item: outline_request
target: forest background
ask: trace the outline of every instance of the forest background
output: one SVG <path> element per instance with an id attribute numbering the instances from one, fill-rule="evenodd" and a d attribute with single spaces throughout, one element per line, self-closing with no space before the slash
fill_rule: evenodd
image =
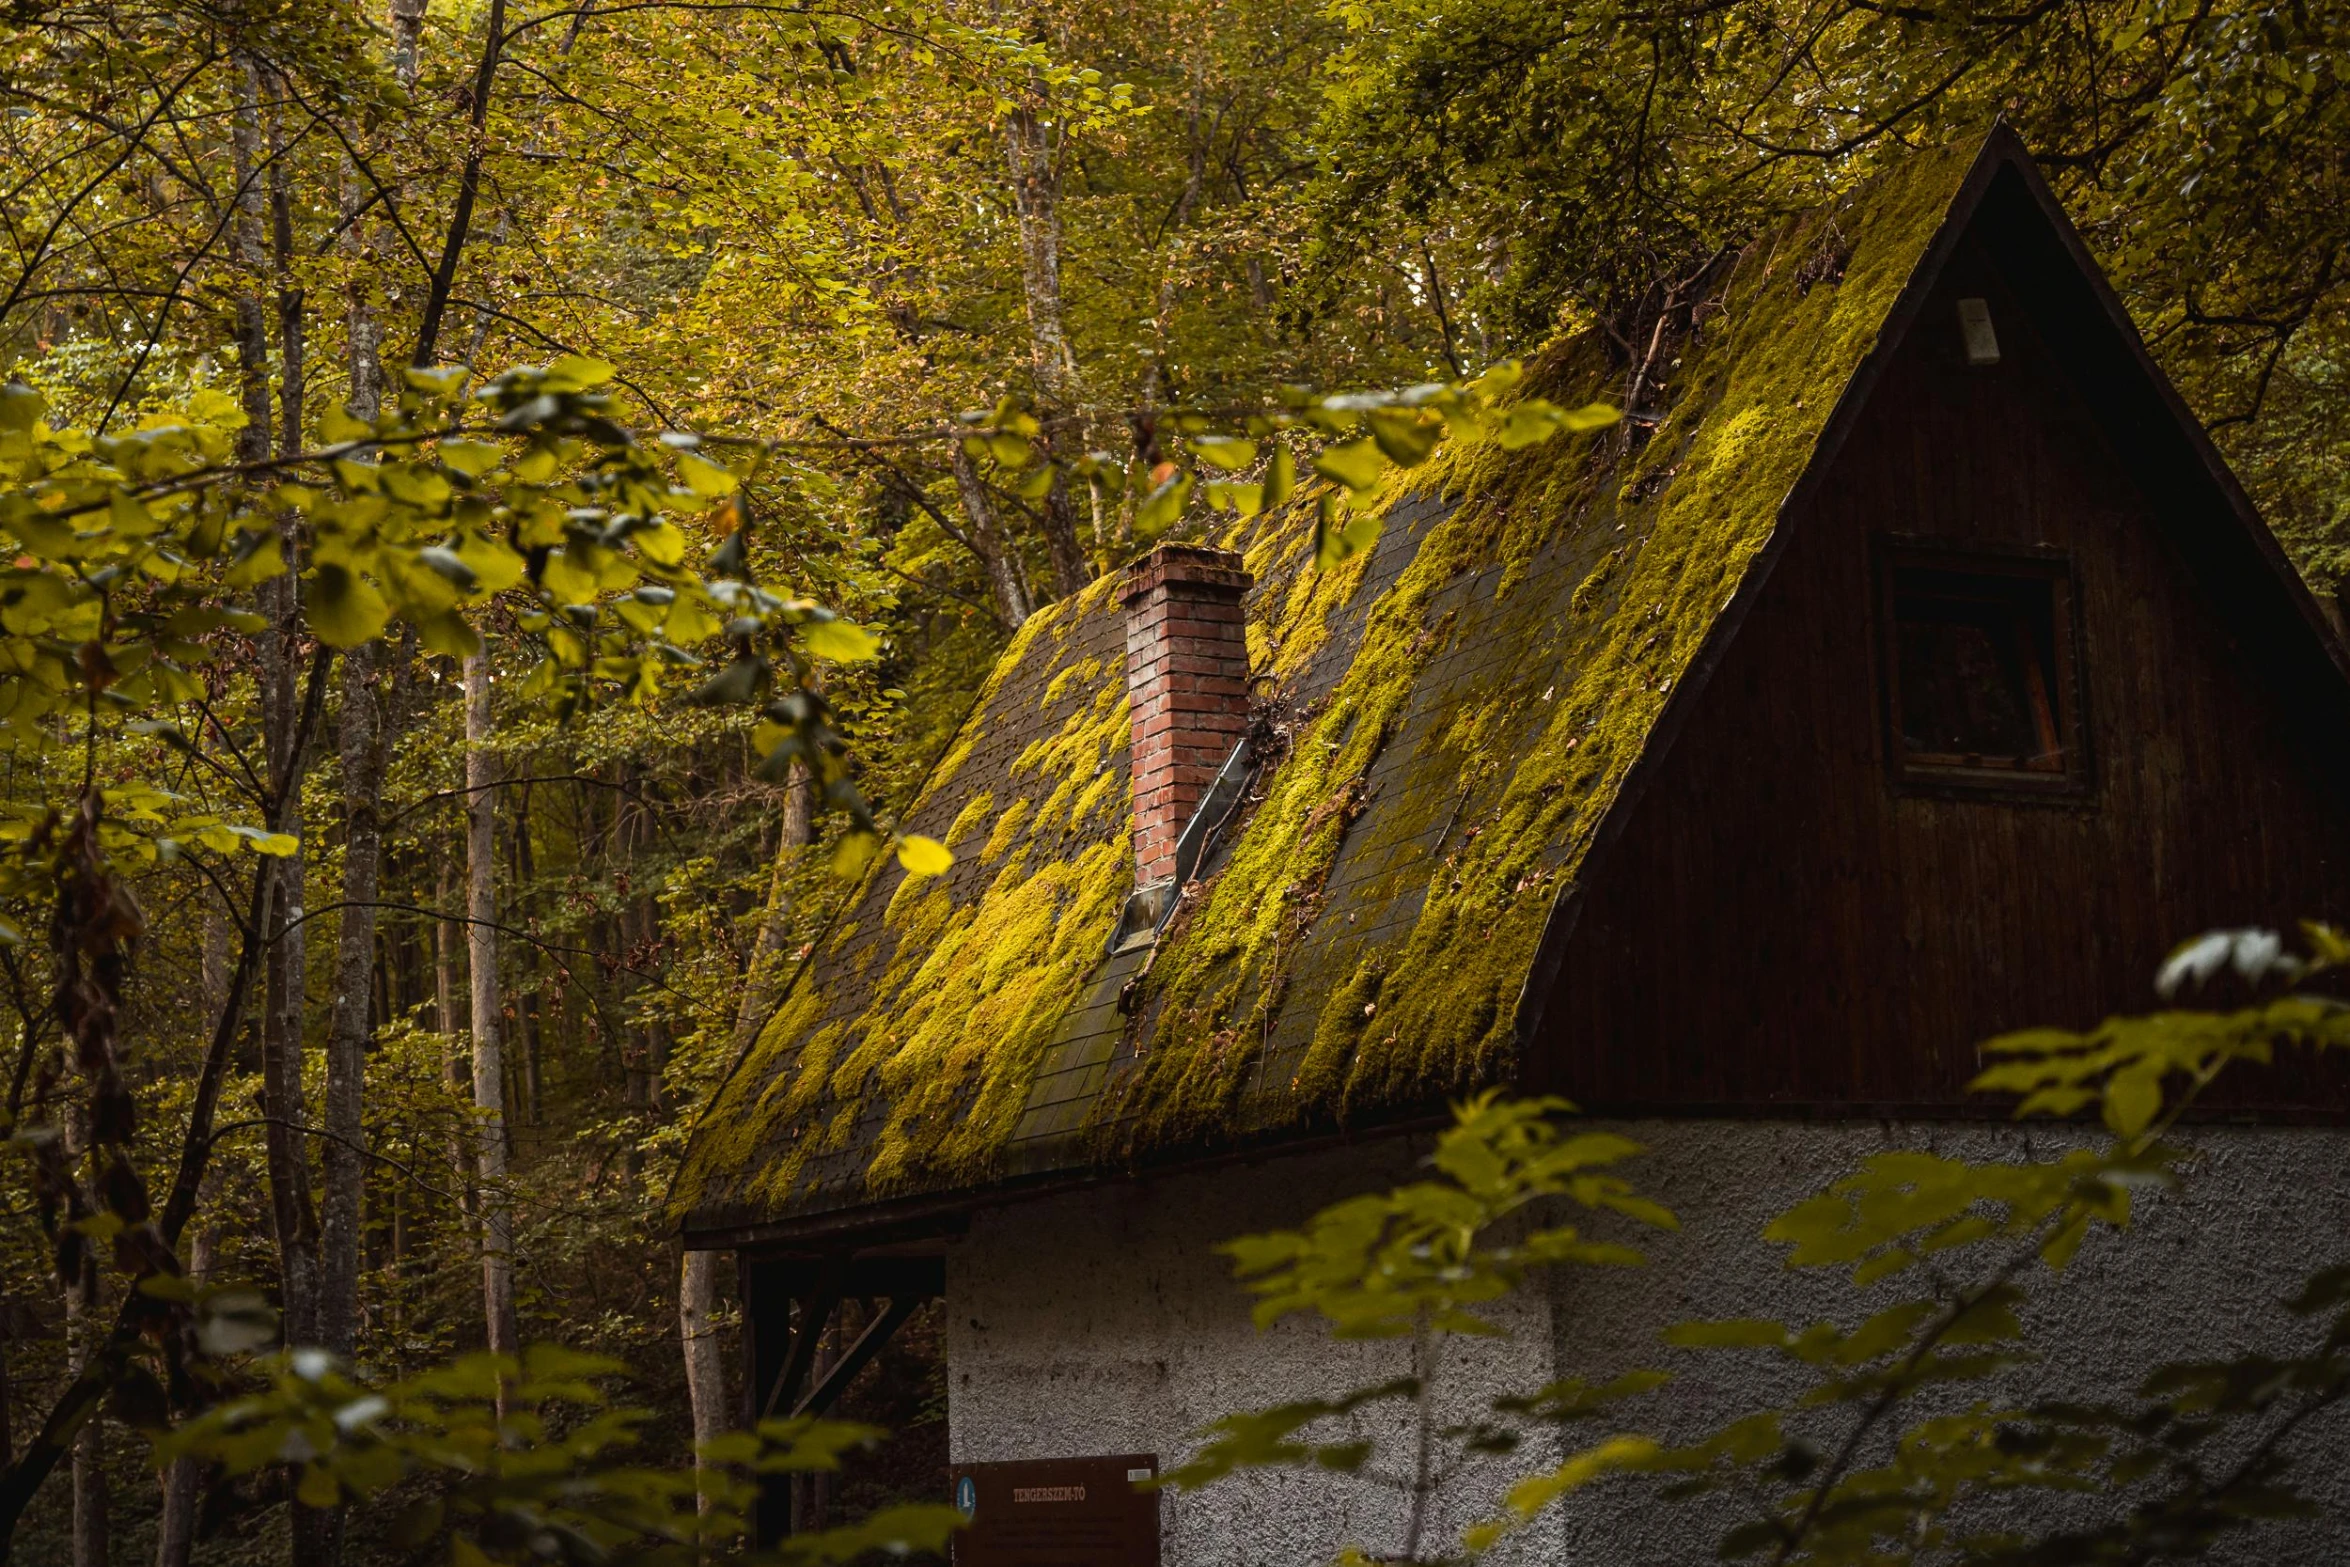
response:
<path id="1" fill-rule="evenodd" d="M 35 2 L 5 19 L 0 351 L 52 430 L 112 433 L 202 421 L 255 473 L 535 362 L 629 427 L 701 432 L 725 462 L 675 470 L 710 505 L 678 516 L 677 556 L 771 588 L 800 632 L 779 711 L 686 700 L 700 680 L 567 647 L 562 592 L 478 553 L 438 563 L 466 600 L 408 615 L 262 579 L 141 723 L 11 732 L 6 794 L 13 854 L 80 788 L 186 829 L 121 875 L 141 912 L 110 1043 L 139 1118 L 125 1157 L 158 1187 L 206 1117 L 200 1187 L 172 1242 L 197 1280 L 255 1282 L 301 1335 L 392 1376 L 485 1344 L 554 1341 L 627 1361 L 674 1450 L 731 1418 L 731 1278 L 679 1262 L 662 1197 L 691 1116 L 834 906 L 836 845 L 907 803 L 1025 615 L 1209 513 L 1192 471 L 1257 458 L 1203 447 L 1186 411 L 1280 408 L 1296 391 L 1460 380 L 1580 329 L 1613 345 L 1628 408 L 1670 395 L 1661 351 L 1689 327 L 1711 259 L 1898 156 L 2008 118 L 2041 159 L 2153 346 L 2326 601 L 2350 570 L 2350 12 L 2229 0 L 1657 0 L 1184 0 L 859 7 L 742 0 L 413 0 L 239 4 Z M 45 1486 L 33 1458 L 123 1295 L 122 1273 L 56 1240 L 73 1191 L 26 1131 L 0 1236 L 0 1447 L 22 1560 L 285 1560 L 307 1523 L 274 1469 L 234 1480 L 184 1464 L 158 1482 L 121 1418 L 91 1421 Z M 91 1058 L 59 1004 L 52 880 L 3 887 L 11 1118 L 51 1129 L 100 1184 Z M 899 1433 L 815 1508 L 942 1491 L 944 1385 L 918 1318 L 849 1407 Z M 511 1223 L 509 1298 L 480 1260 L 485 1224 Z M 371 1559 L 364 1531 L 307 1546 Z"/>

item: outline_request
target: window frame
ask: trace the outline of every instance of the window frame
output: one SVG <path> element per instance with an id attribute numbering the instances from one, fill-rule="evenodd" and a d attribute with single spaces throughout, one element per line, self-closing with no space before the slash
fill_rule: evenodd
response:
<path id="1" fill-rule="evenodd" d="M 1897 794 L 2092 807 L 2096 778 L 2088 718 L 2079 589 L 2070 553 L 2060 548 L 1992 544 L 1913 535 L 1880 534 L 1874 547 L 1876 676 L 1880 736 L 1888 781 Z M 1897 607 L 1905 575 L 1920 571 L 2045 584 L 2050 616 L 2048 651 L 2054 666 L 2045 671 L 2062 768 L 2043 772 L 2014 768 L 1912 762 L 1906 751 L 1900 688 L 1900 622 Z"/>

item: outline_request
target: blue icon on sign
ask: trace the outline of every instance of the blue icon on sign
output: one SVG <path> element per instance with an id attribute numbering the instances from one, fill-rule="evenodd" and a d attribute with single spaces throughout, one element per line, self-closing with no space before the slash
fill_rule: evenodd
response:
<path id="1" fill-rule="evenodd" d="M 955 1492 L 955 1505 L 966 1520 L 973 1518 L 976 1510 L 976 1488 L 974 1480 L 969 1476 L 964 1476 L 957 1481 Z"/>

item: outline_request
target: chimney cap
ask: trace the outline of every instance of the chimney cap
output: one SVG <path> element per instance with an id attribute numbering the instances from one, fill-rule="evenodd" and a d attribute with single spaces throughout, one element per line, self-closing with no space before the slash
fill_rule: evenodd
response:
<path id="1" fill-rule="evenodd" d="M 1170 543 L 1157 546 L 1146 556 L 1129 566 L 1119 590 L 1120 603 L 1127 603 L 1157 587 L 1176 584 L 1238 598 L 1252 583 L 1241 553 L 1202 546 Z"/>

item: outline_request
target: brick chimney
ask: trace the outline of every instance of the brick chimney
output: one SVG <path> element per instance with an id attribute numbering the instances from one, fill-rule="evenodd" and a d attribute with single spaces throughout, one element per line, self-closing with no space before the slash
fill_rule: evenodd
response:
<path id="1" fill-rule="evenodd" d="M 1248 660 L 1242 597 L 1251 582 L 1239 554 L 1169 543 L 1128 568 L 1119 596 L 1126 615 L 1134 828 L 1138 888 L 1170 880 L 1175 874 L 1177 840 L 1190 816 L 1248 725 Z"/>

